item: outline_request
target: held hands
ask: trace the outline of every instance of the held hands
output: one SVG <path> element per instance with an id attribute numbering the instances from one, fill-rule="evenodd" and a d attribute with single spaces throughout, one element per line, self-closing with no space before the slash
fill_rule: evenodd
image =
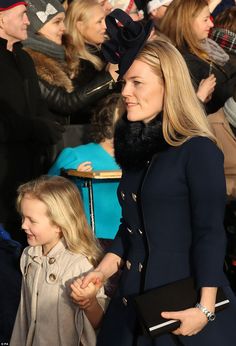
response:
<path id="1" fill-rule="evenodd" d="M 71 285 L 71 297 L 74 303 L 78 304 L 81 309 L 86 310 L 90 308 L 96 301 L 96 295 L 99 289 L 100 288 L 93 283 L 94 282 L 89 282 L 89 284 L 84 288 L 81 287 L 83 281 L 83 277 L 79 278 L 77 278 Z"/>
<path id="2" fill-rule="evenodd" d="M 85 288 L 91 283 L 92 283 L 99 289 L 103 286 L 106 280 L 105 276 L 102 271 L 98 270 L 100 269 L 95 269 L 95 270 L 90 272 L 83 278 L 83 282 L 82 283 L 81 288 Z"/>
<path id="3" fill-rule="evenodd" d="M 207 103 L 211 98 L 215 88 L 216 83 L 216 79 L 213 73 L 208 78 L 204 79 L 202 79 L 200 83 L 196 95 L 197 93 L 197 97 L 204 103 Z"/>
<path id="4" fill-rule="evenodd" d="M 202 330 L 206 325 L 208 322 L 207 317 L 197 308 L 191 308 L 185 310 L 173 312 L 162 312 L 161 315 L 164 318 L 169 319 L 180 320 L 181 324 L 179 328 L 174 331 L 173 330 L 173 334 L 178 335 L 188 336 L 192 336 L 196 334 Z"/>

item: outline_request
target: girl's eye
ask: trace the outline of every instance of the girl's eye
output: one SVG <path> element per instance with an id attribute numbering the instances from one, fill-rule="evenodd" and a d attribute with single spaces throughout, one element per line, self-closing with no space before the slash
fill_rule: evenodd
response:
<path id="1" fill-rule="evenodd" d="M 134 80 L 133 83 L 134 85 L 138 85 L 142 83 L 140 81 Z"/>

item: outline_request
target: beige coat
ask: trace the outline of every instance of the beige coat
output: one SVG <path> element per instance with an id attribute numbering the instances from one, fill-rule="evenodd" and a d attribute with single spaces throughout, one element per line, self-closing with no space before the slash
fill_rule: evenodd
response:
<path id="1" fill-rule="evenodd" d="M 236 138 L 230 127 L 228 122 L 223 111 L 223 107 L 220 110 L 213 114 L 208 116 L 208 119 L 211 125 L 213 131 L 222 148 L 224 155 L 224 167 L 226 179 L 227 189 L 227 194 L 230 196 L 236 197 Z"/>
<path id="2" fill-rule="evenodd" d="M 96 346 L 96 334 L 85 314 L 80 310 L 78 306 L 72 302 L 69 295 L 70 291 L 70 284 L 74 278 L 89 271 L 92 267 L 86 257 L 82 255 L 73 253 L 67 250 L 63 239 L 49 252 L 47 256 L 42 256 L 42 246 L 31 247 L 27 247 L 24 251 L 21 258 L 21 269 L 23 276 L 21 295 L 21 300 L 17 314 L 10 345 L 15 346 L 76 346 L 80 345 L 87 346 Z M 99 302 L 103 309 L 107 303 L 107 299 L 102 288 L 98 295 Z"/>

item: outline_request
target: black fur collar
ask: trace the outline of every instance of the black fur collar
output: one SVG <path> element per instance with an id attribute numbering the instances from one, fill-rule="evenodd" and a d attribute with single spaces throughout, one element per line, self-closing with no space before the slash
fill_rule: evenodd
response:
<path id="1" fill-rule="evenodd" d="M 126 115 L 121 119 L 117 122 L 114 139 L 115 157 L 117 162 L 123 170 L 135 170 L 143 168 L 147 165 L 147 162 L 151 160 L 154 154 L 164 150 L 169 146 L 165 140 L 163 136 L 162 127 L 162 114 L 157 115 L 153 120 L 146 124 L 140 121 L 134 122 L 128 121 Z"/>

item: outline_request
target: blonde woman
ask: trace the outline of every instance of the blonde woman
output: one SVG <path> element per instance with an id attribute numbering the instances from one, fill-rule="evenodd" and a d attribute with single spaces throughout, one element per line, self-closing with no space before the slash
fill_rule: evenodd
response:
<path id="1" fill-rule="evenodd" d="M 209 32 L 214 25 L 211 20 L 208 4 L 206 0 L 175 0 L 169 5 L 160 25 L 160 29 L 164 34 L 170 38 L 172 42 L 182 54 L 188 66 L 193 81 L 197 86 L 203 81 L 215 77 L 216 79 L 216 85 L 211 96 L 206 104 L 206 108 L 207 114 L 213 113 L 223 106 L 226 100 L 232 96 L 234 86 L 236 82 L 236 77 L 235 70 L 229 61 L 229 57 L 220 46 L 213 41 L 208 39 Z"/>
<path id="2" fill-rule="evenodd" d="M 24 251 L 21 258 L 21 269 L 23 276 L 21 299 L 11 340 L 10 345 L 44 345 L 73 346 L 78 345 L 91 346 L 96 344 L 95 330 L 98 326 L 103 315 L 106 297 L 103 293 L 103 288 L 87 305 L 86 300 L 95 290 L 94 285 L 89 286 L 87 290 L 75 289 L 80 296 L 79 302 L 84 306 L 83 312 L 70 298 L 70 285 L 73 278 L 83 275 L 95 265 L 101 257 L 101 251 L 88 225 L 85 217 L 81 198 L 77 188 L 73 183 L 61 177 L 48 177 L 43 177 L 20 186 L 18 192 L 17 206 L 22 218 L 22 228 L 26 233 L 29 246 Z"/>
<path id="3" fill-rule="evenodd" d="M 116 80 L 116 74 L 113 74 L 117 67 L 109 66 L 109 71 L 106 72 L 107 66 L 103 59 L 100 48 L 105 39 L 106 28 L 105 21 L 105 12 L 104 10 L 97 0 L 81 0 L 79 1 L 75 0 L 70 4 L 66 14 L 66 18 L 65 22 L 67 31 L 71 36 L 74 47 L 74 51 L 70 53 L 78 58 L 79 63 L 78 68 L 78 73 L 77 82 L 81 85 L 93 79 L 96 74 L 100 71 L 104 71 L 104 79 L 107 80 L 107 75 L 110 72 Z M 101 86 L 103 83 L 103 79 L 101 73 Z"/>
<path id="4" fill-rule="evenodd" d="M 123 268 L 116 294 L 111 300 L 98 336 L 97 346 L 173 346 L 177 345 L 192 346 L 206 345 L 223 346 L 233 346 L 236 336 L 235 325 L 236 302 L 223 271 L 225 251 L 225 231 L 223 225 L 225 202 L 225 183 L 223 165 L 223 154 L 216 145 L 216 140 L 211 132 L 204 113 L 194 91 L 187 67 L 181 55 L 173 45 L 163 39 L 145 43 L 150 34 L 151 25 L 140 27 L 141 23 L 130 24 L 130 19 L 122 12 L 115 10 L 107 17 L 108 31 L 112 40 L 105 45 L 106 56 L 111 59 L 115 55 L 119 57 L 119 78 L 123 80 L 122 95 L 126 104 L 127 114 L 117 126 L 115 137 L 115 155 L 123 173 L 118 192 L 123 218 L 117 235 L 109 251 L 94 271 L 89 273 L 83 281 L 83 288 L 91 282 L 102 283 L 122 266 Z M 166 333 L 152 338 L 142 334 L 142 330 L 138 323 L 133 301 L 135 296 L 152 289 L 191 276 L 193 276 L 199 296 L 198 305 L 181 311 L 162 311 L 162 318 L 180 320 L 180 326 L 171 333 Z M 230 299 L 230 307 L 214 316 L 216 295 L 218 286 L 224 286 L 225 292 Z M 124 27 L 116 27 L 116 20 L 122 23 Z"/>

